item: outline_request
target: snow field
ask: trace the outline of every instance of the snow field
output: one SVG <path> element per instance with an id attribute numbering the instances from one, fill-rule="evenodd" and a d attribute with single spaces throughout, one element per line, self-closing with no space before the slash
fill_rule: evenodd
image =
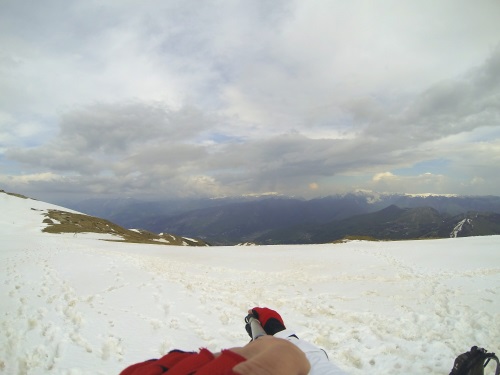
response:
<path id="1" fill-rule="evenodd" d="M 40 232 L 40 212 L 31 210 L 34 200 L 14 205 L 9 197 L 9 203 L 1 200 L 0 301 L 0 374 L 117 374 L 128 364 L 160 356 L 174 348 L 190 350 L 206 347 L 213 351 L 245 344 L 249 339 L 244 329 L 243 319 L 248 308 L 258 305 L 274 308 L 280 312 L 289 328 L 295 329 L 299 336 L 324 348 L 334 362 L 351 374 L 448 374 L 457 355 L 476 344 L 500 353 L 500 301 L 500 236 L 423 241 L 387 242 L 354 242 L 332 245 L 228 247 L 196 248 L 122 243 L 99 241 L 96 235 L 55 235 Z"/>

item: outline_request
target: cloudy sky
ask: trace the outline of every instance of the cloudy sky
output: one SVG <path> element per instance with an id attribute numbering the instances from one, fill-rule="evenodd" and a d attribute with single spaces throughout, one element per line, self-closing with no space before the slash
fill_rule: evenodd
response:
<path id="1" fill-rule="evenodd" d="M 86 0 L 1 0 L 0 5 L 0 188 L 44 199 L 109 195 L 155 197 L 218 196 L 274 192 L 308 198 L 359 189 L 387 192 L 500 195 L 500 1 L 494 0 L 345 1 L 341 0 L 294 1 L 290 0 L 120 0 L 108 1 Z"/>

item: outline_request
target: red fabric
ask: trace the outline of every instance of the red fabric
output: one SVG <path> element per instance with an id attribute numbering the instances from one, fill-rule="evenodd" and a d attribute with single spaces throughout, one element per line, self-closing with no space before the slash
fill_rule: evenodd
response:
<path id="1" fill-rule="evenodd" d="M 270 318 L 274 318 L 278 320 L 283 326 L 285 326 L 282 318 L 279 313 L 273 310 L 268 308 L 255 307 L 251 310 L 258 316 L 255 317 L 259 320 L 263 327 L 265 326 L 267 322 Z"/>
<path id="2" fill-rule="evenodd" d="M 223 350 L 221 355 L 214 360 L 197 371 L 195 375 L 221 375 L 234 374 L 231 369 L 239 363 L 243 362 L 247 359 L 236 353 L 229 350 Z"/>
<path id="3" fill-rule="evenodd" d="M 208 349 L 201 349 L 199 353 L 191 352 L 171 352 L 158 360 L 152 360 L 135 364 L 128 367 L 119 374 L 122 375 L 158 375 L 162 374 L 175 375 L 187 375 L 191 374 L 202 375 L 238 375 L 231 370 L 237 364 L 246 360 L 246 359 L 238 354 L 228 350 L 224 350 L 221 355 L 216 358 Z"/>
<path id="4" fill-rule="evenodd" d="M 168 371 L 168 375 L 188 375 L 195 372 L 198 373 L 197 370 L 214 360 L 214 356 L 211 352 L 206 349 L 201 349 L 199 353 L 190 357 L 186 358 L 179 362 Z"/>
<path id="5" fill-rule="evenodd" d="M 170 369 L 180 362 L 187 359 L 198 355 L 196 352 L 171 351 L 166 355 L 160 358 L 157 362 L 160 365 L 168 369 Z"/>
<path id="6" fill-rule="evenodd" d="M 121 372 L 120 375 L 158 375 L 163 374 L 177 363 L 187 358 L 198 354 L 194 352 L 190 352 L 172 351 L 158 360 L 151 360 L 135 364 L 128 367 Z"/>
<path id="7" fill-rule="evenodd" d="M 146 368 L 151 364 L 156 362 L 156 360 L 151 360 L 153 361 L 147 361 L 139 363 L 137 363 L 128 367 L 121 372 L 120 375 L 129 375 L 140 374 L 149 375 L 153 375 L 156 373 L 146 370 Z M 159 367 L 155 366 L 154 367 L 159 369 Z"/>

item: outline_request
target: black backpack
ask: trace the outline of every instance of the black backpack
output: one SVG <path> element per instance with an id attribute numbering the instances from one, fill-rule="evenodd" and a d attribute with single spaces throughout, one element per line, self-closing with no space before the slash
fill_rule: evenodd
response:
<path id="1" fill-rule="evenodd" d="M 500 375 L 500 363 L 498 357 L 493 353 L 488 353 L 487 350 L 473 346 L 470 351 L 459 355 L 455 360 L 453 368 L 450 373 L 450 375 L 484 375 L 484 369 L 492 359 L 497 363 L 495 375 Z"/>

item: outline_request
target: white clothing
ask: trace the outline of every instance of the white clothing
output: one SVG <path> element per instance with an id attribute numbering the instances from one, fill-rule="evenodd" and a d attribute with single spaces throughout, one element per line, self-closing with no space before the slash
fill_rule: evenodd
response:
<path id="1" fill-rule="evenodd" d="M 291 342 L 303 351 L 310 363 L 311 367 L 309 375 L 347 375 L 345 372 L 329 361 L 327 354 L 321 349 L 312 344 L 293 336 L 296 333 L 291 330 L 286 329 L 275 334 L 274 337 L 285 339 Z"/>

